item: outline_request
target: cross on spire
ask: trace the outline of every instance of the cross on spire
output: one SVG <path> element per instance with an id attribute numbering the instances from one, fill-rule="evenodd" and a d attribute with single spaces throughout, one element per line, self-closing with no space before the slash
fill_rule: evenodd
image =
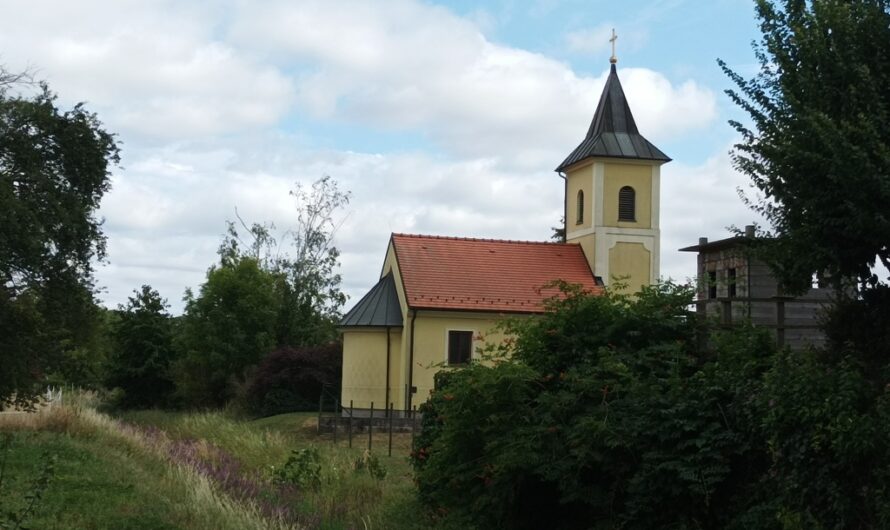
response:
<path id="1" fill-rule="evenodd" d="M 612 46 L 612 54 L 610 58 L 610 64 L 617 64 L 617 57 L 615 51 L 615 43 L 618 37 L 613 27 L 611 37 L 609 40 Z"/>

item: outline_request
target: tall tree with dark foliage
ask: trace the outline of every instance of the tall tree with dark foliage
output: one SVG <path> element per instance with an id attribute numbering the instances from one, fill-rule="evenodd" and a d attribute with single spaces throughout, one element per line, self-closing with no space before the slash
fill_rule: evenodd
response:
<path id="1" fill-rule="evenodd" d="M 787 286 L 799 291 L 809 286 L 812 273 L 826 273 L 837 285 L 850 278 L 867 287 L 880 282 L 872 267 L 878 262 L 890 268 L 890 129 L 890 3 L 886 0 L 855 0 L 774 1 L 758 0 L 756 6 L 763 38 L 754 48 L 761 70 L 753 79 L 745 79 L 720 60 L 720 65 L 737 87 L 727 93 L 748 115 L 750 123 L 731 122 L 743 137 L 733 153 L 735 167 L 748 176 L 762 198 L 749 203 L 769 221 L 774 237 L 763 252 Z"/>
<path id="2" fill-rule="evenodd" d="M 98 314 L 93 297 L 92 265 L 105 257 L 105 242 L 97 212 L 101 198 L 109 190 L 110 167 L 119 162 L 119 150 L 113 135 L 104 130 L 98 118 L 80 103 L 70 110 L 59 110 L 55 96 L 46 85 L 29 83 L 26 76 L 13 75 L 0 68 L 0 367 L 0 405 L 14 401 L 25 403 L 34 395 L 46 374 L 54 369 L 67 351 L 88 340 L 95 327 Z"/>

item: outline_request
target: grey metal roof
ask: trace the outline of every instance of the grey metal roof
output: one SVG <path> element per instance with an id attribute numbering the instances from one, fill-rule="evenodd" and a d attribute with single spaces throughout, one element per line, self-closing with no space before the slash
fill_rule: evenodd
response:
<path id="1" fill-rule="evenodd" d="M 571 165 L 590 157 L 610 157 L 651 160 L 667 162 L 671 160 L 668 156 L 640 135 L 618 78 L 615 64 L 612 64 L 610 73 L 586 137 L 581 143 L 559 166 L 555 171 L 562 171 Z"/>
<path id="2" fill-rule="evenodd" d="M 340 320 L 340 327 L 356 326 L 374 327 L 403 326 L 403 321 L 394 279 L 391 271 L 385 276 Z"/>

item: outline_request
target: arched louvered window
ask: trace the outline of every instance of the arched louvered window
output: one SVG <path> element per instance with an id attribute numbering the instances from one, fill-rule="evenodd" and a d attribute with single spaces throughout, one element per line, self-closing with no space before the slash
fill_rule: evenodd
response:
<path id="1" fill-rule="evenodd" d="M 624 186 L 619 190 L 618 205 L 618 221 L 624 221 L 635 222 L 635 190 L 629 186 Z"/>
<path id="2" fill-rule="evenodd" d="M 576 224 L 582 224 L 584 220 L 584 195 L 583 191 L 579 190 L 577 196 L 577 202 L 576 207 L 577 205 L 576 216 Z"/>

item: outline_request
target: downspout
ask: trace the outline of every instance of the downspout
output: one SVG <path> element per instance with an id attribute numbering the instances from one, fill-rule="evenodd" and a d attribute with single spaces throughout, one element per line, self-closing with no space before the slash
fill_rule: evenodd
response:
<path id="1" fill-rule="evenodd" d="M 567 199 L 568 187 L 567 176 L 562 171 L 557 171 L 558 175 L 564 180 L 564 199 L 563 204 L 564 208 L 563 223 L 564 221 L 563 232 L 563 243 L 567 243 L 567 226 L 568 222 L 567 215 Z"/>
<path id="2" fill-rule="evenodd" d="M 387 325 L 386 330 L 387 347 L 386 364 L 386 371 L 385 394 L 386 398 L 385 401 L 385 405 L 389 412 L 390 392 L 390 370 L 391 348 L 390 333 L 391 327 Z"/>
<path id="3" fill-rule="evenodd" d="M 413 380 L 413 366 L 415 325 L 417 309 L 411 309 L 411 315 L 410 339 L 409 348 L 408 386 L 407 390 L 406 411 L 407 412 L 411 410 L 414 389 Z"/>

